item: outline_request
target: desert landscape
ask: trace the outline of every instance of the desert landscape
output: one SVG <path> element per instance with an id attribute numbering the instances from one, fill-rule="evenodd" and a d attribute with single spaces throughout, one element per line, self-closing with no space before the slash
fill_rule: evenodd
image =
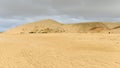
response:
<path id="1" fill-rule="evenodd" d="M 27 24 L 19 26 L 15 28 L 13 28 L 2 33 L 0 33 L 0 68 L 120 68 L 120 25 L 119 23 L 103 22 L 89 22 L 74 24 L 62 24 L 56 21 L 48 19 L 49 20 L 44 20 Z"/>

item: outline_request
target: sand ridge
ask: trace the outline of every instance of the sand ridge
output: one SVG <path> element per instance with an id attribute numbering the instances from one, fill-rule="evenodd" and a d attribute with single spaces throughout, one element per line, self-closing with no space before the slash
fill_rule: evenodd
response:
<path id="1" fill-rule="evenodd" d="M 119 23 L 115 23 L 107 22 L 108 23 L 102 22 L 87 22 L 75 24 L 62 24 L 56 21 L 49 19 L 45 20 L 44 20 L 31 23 L 22 25 L 15 28 L 9 30 L 3 33 L 14 34 L 34 34 L 41 33 L 39 34 L 44 33 L 110 33 L 108 32 L 114 33 L 118 33 L 114 30 L 119 29 L 120 24 Z"/>

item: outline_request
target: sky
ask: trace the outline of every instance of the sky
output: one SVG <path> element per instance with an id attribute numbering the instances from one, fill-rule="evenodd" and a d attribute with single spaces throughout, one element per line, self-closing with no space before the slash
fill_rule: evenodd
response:
<path id="1" fill-rule="evenodd" d="M 120 0 L 0 0 L 0 31 L 4 31 L 17 26 L 31 22 L 36 21 L 37 21 L 45 19 L 51 19 L 64 23 L 76 23 L 81 22 L 98 21 L 102 21 L 119 22 L 120 20 Z"/>

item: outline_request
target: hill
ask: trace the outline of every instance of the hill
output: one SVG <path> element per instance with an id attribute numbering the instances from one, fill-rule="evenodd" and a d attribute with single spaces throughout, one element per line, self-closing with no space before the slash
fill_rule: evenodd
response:
<path id="1" fill-rule="evenodd" d="M 44 20 L 30 23 L 19 26 L 15 28 L 9 30 L 3 33 L 18 34 L 24 34 L 28 33 L 29 34 L 44 33 L 96 33 L 107 32 L 107 33 L 112 31 L 113 32 L 114 30 L 114 33 L 118 33 L 115 31 L 118 31 L 120 27 L 120 23 L 103 22 L 88 22 L 73 24 L 62 24 L 56 21 L 49 19 L 45 20 Z"/>
<path id="2" fill-rule="evenodd" d="M 59 23 L 53 20 L 47 19 L 49 20 L 45 20 L 34 22 L 27 24 L 19 26 L 15 28 L 9 30 L 4 33 L 10 33 L 17 34 L 21 33 L 19 34 L 28 33 L 54 33 L 63 32 L 64 31 L 61 26 L 62 24 Z"/>

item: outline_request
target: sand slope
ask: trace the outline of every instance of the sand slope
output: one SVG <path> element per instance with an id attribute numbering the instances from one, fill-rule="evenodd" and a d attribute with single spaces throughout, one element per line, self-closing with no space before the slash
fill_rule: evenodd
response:
<path id="1" fill-rule="evenodd" d="M 28 34 L 16 35 L 0 34 L 0 68 L 120 68 L 120 35 L 118 34 L 86 34 L 68 33 L 53 33 L 49 34 Z"/>
<path id="2" fill-rule="evenodd" d="M 63 30 L 61 27 L 62 24 L 59 23 L 55 21 L 48 19 L 49 20 L 44 20 L 36 22 L 35 22 L 28 24 L 27 24 L 20 26 L 17 27 L 9 30 L 6 32 L 4 33 L 10 33 L 17 34 L 30 33 L 46 33 L 50 32 L 48 33 L 62 32 Z"/>
<path id="3" fill-rule="evenodd" d="M 75 24 L 62 24 L 53 20 L 47 19 L 49 20 L 44 20 L 40 21 L 27 24 L 19 26 L 15 28 L 9 30 L 3 33 L 14 34 L 30 34 L 45 33 L 98 33 L 105 32 L 107 33 L 112 30 L 117 29 L 118 29 L 118 28 L 120 25 L 120 23 L 114 23 L 106 22 L 108 23 L 104 22 L 87 22 Z M 115 30 L 114 33 L 116 33 Z M 113 31 L 112 32 L 113 34 Z"/>

